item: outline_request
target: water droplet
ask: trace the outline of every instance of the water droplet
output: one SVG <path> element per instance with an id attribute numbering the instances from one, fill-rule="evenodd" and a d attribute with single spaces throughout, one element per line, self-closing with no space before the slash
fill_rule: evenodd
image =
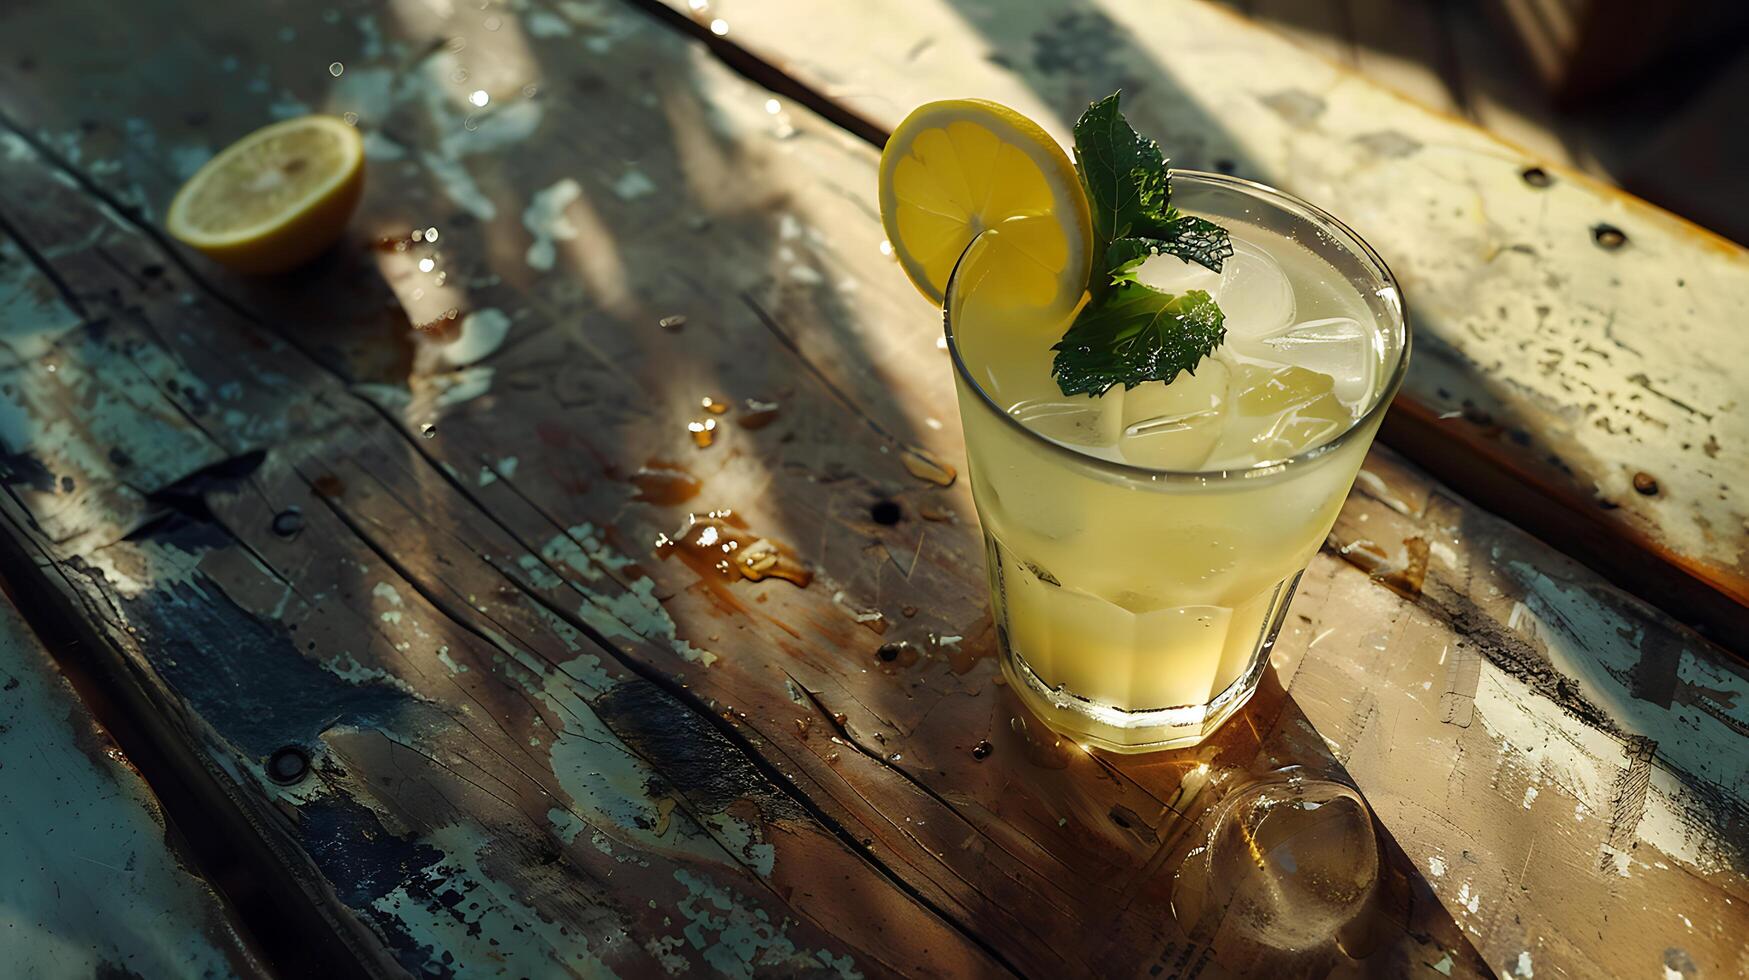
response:
<path id="1" fill-rule="evenodd" d="M 469 77 L 469 73 L 467 69 L 463 68 L 457 68 L 451 75 L 452 80 L 458 83 L 465 82 Z"/>
<path id="2" fill-rule="evenodd" d="M 484 18 L 483 25 L 487 31 L 498 31 L 502 26 L 502 19 L 495 15 Z"/>
<path id="3" fill-rule="evenodd" d="M 687 316 L 677 314 L 663 317 L 658 322 L 659 327 L 672 332 L 681 330 L 686 324 Z"/>
<path id="4" fill-rule="evenodd" d="M 524 98 L 534 98 L 538 92 L 537 86 L 533 84 L 527 84 L 520 90 Z"/>
<path id="5" fill-rule="evenodd" d="M 489 95 L 484 89 L 472 91 L 467 100 L 473 105 L 477 107 L 483 107 L 487 105 L 489 101 Z"/>
<path id="6" fill-rule="evenodd" d="M 344 71 L 344 65 L 337 61 L 330 64 L 328 67 L 329 74 L 334 77 L 340 77 Z"/>
<path id="7" fill-rule="evenodd" d="M 883 239 L 879 245 L 879 250 L 882 255 L 891 258 L 894 254 L 893 246 L 889 240 Z"/>
<path id="8" fill-rule="evenodd" d="M 696 496 L 703 484 L 683 468 L 674 464 L 653 460 L 632 475 L 630 482 L 638 489 L 633 499 L 663 505 L 669 505 L 681 503 Z"/>
<path id="9" fill-rule="evenodd" d="M 895 752 L 888 756 L 888 762 L 897 763 L 902 761 L 903 757 L 902 753 Z"/>
<path id="10" fill-rule="evenodd" d="M 426 257 L 419 260 L 418 265 L 419 270 L 423 272 L 431 272 L 435 266 L 435 262 L 431 257 Z"/>
<path id="11" fill-rule="evenodd" d="M 980 740 L 973 748 L 971 753 L 976 760 L 982 760 L 990 755 L 994 749 L 992 743 L 987 740 Z"/>
<path id="12" fill-rule="evenodd" d="M 701 449 L 709 447 L 714 441 L 717 422 L 713 417 L 700 420 L 694 420 L 688 423 L 688 429 L 696 446 Z"/>
<path id="13" fill-rule="evenodd" d="M 765 110 L 768 114 L 777 115 L 781 110 L 781 105 L 777 99 L 773 98 L 765 101 Z"/>
<path id="14" fill-rule="evenodd" d="M 727 509 L 709 511 L 706 515 L 689 514 L 686 524 L 672 536 L 664 535 L 656 541 L 657 554 L 664 558 L 676 554 L 706 581 L 762 580 L 766 578 L 780 578 L 804 588 L 811 582 L 813 573 L 783 545 L 760 537 L 747 530 L 746 523 Z"/>
<path id="15" fill-rule="evenodd" d="M 764 428 L 777 418 L 780 406 L 777 401 L 764 401 L 752 398 L 744 399 L 744 410 L 737 420 L 743 429 L 754 431 Z"/>
<path id="16" fill-rule="evenodd" d="M 464 118 L 463 126 L 465 130 L 471 132 L 476 131 L 479 125 L 474 114 L 470 114 Z"/>
<path id="17" fill-rule="evenodd" d="M 342 114 L 342 119 L 348 126 L 356 126 L 359 118 L 356 112 L 348 111 Z"/>
<path id="18" fill-rule="evenodd" d="M 902 454 L 902 461 L 907 471 L 917 478 L 945 487 L 953 483 L 957 475 L 954 467 L 938 459 L 926 451 L 919 448 L 909 448 Z"/>
<path id="19" fill-rule="evenodd" d="M 458 52 L 464 49 L 467 44 L 466 39 L 460 36 L 456 36 L 449 39 L 446 45 L 447 49 L 452 52 Z"/>
<path id="20" fill-rule="evenodd" d="M 708 0 L 688 0 L 689 9 L 695 12 L 703 12 L 707 10 L 709 6 Z"/>
<path id="21" fill-rule="evenodd" d="M 711 21 L 709 28 L 713 35 L 720 36 L 726 36 L 729 30 L 729 26 L 726 20 L 720 18 L 716 18 Z"/>
<path id="22" fill-rule="evenodd" d="M 435 243 L 438 239 L 439 235 L 438 229 L 434 227 L 428 227 L 424 233 L 424 237 L 427 242 Z"/>
<path id="23" fill-rule="evenodd" d="M 727 412 L 729 407 L 727 403 L 718 401 L 707 395 L 701 399 L 701 407 L 706 411 L 714 415 L 721 415 Z"/>
<path id="24" fill-rule="evenodd" d="M 429 439 L 434 438 L 437 434 L 437 429 L 435 425 L 431 423 L 425 423 L 421 425 L 420 430 L 422 437 Z"/>

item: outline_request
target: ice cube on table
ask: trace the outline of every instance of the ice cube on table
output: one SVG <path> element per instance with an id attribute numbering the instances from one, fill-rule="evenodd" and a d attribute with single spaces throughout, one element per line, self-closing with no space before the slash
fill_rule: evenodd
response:
<path id="1" fill-rule="evenodd" d="M 1198 470 L 1221 433 L 1222 412 L 1227 401 L 1230 379 L 1228 365 L 1215 359 L 1204 359 L 1194 375 L 1180 374 L 1171 383 L 1147 382 L 1125 392 L 1122 405 L 1122 439 L 1118 446 L 1123 459 L 1131 464 L 1161 469 Z"/>
<path id="2" fill-rule="evenodd" d="M 1334 381 L 1330 376 L 1298 366 L 1275 366 L 1241 362 L 1233 372 L 1222 431 L 1203 468 L 1244 468 L 1261 462 L 1286 459 L 1324 442 L 1347 427 L 1354 415 L 1334 393 Z"/>
<path id="3" fill-rule="evenodd" d="M 1260 338 L 1241 341 L 1234 345 L 1237 352 L 1248 356 L 1302 367 L 1329 376 L 1332 380 L 1336 397 L 1350 407 L 1358 407 L 1371 394 L 1380 360 L 1375 347 L 1375 333 L 1352 317 L 1328 317 L 1290 324 Z"/>
<path id="4" fill-rule="evenodd" d="M 1225 316 L 1228 344 L 1260 338 L 1278 331 L 1292 321 L 1295 313 L 1294 290 L 1282 268 L 1268 253 L 1246 240 L 1234 238 L 1234 254 L 1223 263 L 1218 292 L 1211 290 Z"/>

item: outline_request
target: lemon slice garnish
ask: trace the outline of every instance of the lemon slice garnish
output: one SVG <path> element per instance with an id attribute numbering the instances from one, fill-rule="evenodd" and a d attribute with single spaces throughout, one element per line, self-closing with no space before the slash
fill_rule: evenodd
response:
<path id="1" fill-rule="evenodd" d="M 311 115 L 267 126 L 238 140 L 200 168 L 177 193 L 166 216 L 166 226 L 173 236 L 221 263 L 239 271 L 255 273 L 281 272 L 304 263 L 338 239 L 358 202 L 363 186 L 363 144 L 357 130 L 336 117 Z"/>
<path id="2" fill-rule="evenodd" d="M 1009 302 L 1041 310 L 1069 311 L 1084 293 L 1088 278 L 1092 237 L 1088 208 L 1073 165 L 1058 144 L 1037 124 L 1006 106 L 981 99 L 939 101 L 920 106 L 901 122 L 887 143 L 880 162 L 880 204 L 886 235 L 905 273 L 924 295 L 939 306 L 954 266 L 967 246 L 981 231 L 1001 226 L 990 257 L 981 261 L 986 277 L 982 286 L 999 290 Z"/>

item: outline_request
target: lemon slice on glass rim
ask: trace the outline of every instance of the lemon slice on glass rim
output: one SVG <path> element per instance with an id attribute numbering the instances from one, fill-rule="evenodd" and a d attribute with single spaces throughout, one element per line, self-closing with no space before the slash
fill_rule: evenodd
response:
<path id="1" fill-rule="evenodd" d="M 880 209 L 888 240 L 910 281 L 932 302 L 940 307 L 954 266 L 972 240 L 985 230 L 995 228 L 990 256 L 979 261 L 985 269 L 984 288 L 996 288 L 1014 304 L 1066 314 L 1081 298 L 1088 282 L 1092 236 L 1088 207 L 1073 164 L 1055 140 L 1034 122 L 1010 108 L 984 99 L 936 101 L 918 107 L 897 126 L 882 153 L 879 176 Z"/>
<path id="2" fill-rule="evenodd" d="M 270 125 L 239 139 L 201 167 L 178 191 L 166 215 L 166 227 L 173 236 L 224 265 L 244 273 L 284 272 L 314 257 L 340 237 L 362 193 L 364 164 L 363 142 L 357 130 L 335 116 L 310 115 Z"/>

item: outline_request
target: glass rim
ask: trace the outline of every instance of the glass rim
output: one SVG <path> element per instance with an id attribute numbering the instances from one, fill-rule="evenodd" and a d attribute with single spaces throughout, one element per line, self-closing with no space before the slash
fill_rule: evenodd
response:
<path id="1" fill-rule="evenodd" d="M 1373 396 L 1373 401 L 1340 432 L 1319 445 L 1285 459 L 1262 462 L 1240 469 L 1191 470 L 1160 469 L 1096 456 L 1053 440 L 1031 429 L 997 403 L 965 364 L 953 330 L 953 297 L 961 265 L 982 232 L 963 248 L 943 292 L 942 310 L 945 339 L 956 373 L 998 417 L 1028 438 L 1077 463 L 1121 477 L 1158 482 L 1192 481 L 1205 483 L 1213 479 L 1260 479 L 1298 468 L 1341 448 L 1359 431 L 1384 415 L 1406 377 L 1412 339 L 1407 307 L 1400 285 L 1381 256 L 1354 230 L 1318 206 L 1266 184 L 1224 174 L 1174 168 L 1170 172 L 1174 179 L 1182 177 L 1194 183 L 1224 186 L 1310 220 L 1371 266 L 1380 288 L 1388 287 L 1396 299 L 1393 327 L 1402 340 L 1386 381 Z"/>

